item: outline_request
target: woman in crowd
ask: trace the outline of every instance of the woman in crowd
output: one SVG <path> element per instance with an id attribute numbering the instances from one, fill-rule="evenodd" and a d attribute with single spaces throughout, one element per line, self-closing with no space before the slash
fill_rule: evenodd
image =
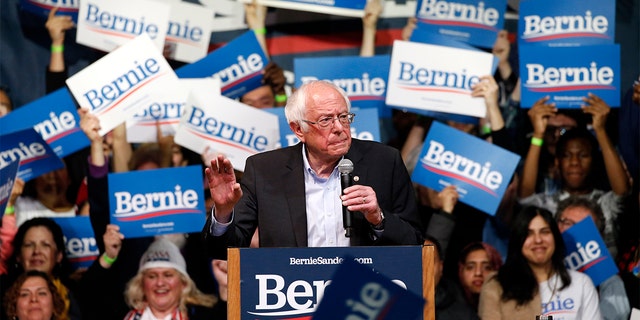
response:
<path id="1" fill-rule="evenodd" d="M 64 299 L 58 291 L 52 279 L 46 273 L 36 270 L 30 270 L 20 275 L 6 293 L 4 303 L 4 309 L 8 319 L 21 320 L 53 320 L 64 319 L 65 304 Z"/>
<path id="2" fill-rule="evenodd" d="M 23 273 L 33 270 L 44 272 L 51 277 L 57 291 L 64 301 L 64 308 L 61 319 L 82 319 L 79 305 L 72 292 L 73 282 L 69 279 L 70 273 L 69 263 L 66 257 L 62 228 L 54 221 L 48 218 L 33 218 L 23 223 L 18 229 L 13 244 L 15 249 L 8 262 L 8 273 L 2 277 L 3 288 L 10 285 Z"/>
<path id="3" fill-rule="evenodd" d="M 203 294 L 196 286 L 191 277 L 187 274 L 186 263 L 177 246 L 172 242 L 164 238 L 159 238 L 151 244 L 141 259 L 138 273 L 128 282 L 125 292 L 125 298 L 129 306 L 133 309 L 126 315 L 125 319 L 169 319 L 173 320 L 184 319 L 219 319 L 221 315 L 215 315 L 213 307 L 217 301 L 216 296 Z"/>
<path id="4" fill-rule="evenodd" d="M 483 284 L 493 273 L 497 272 L 502 265 L 502 260 L 498 251 L 491 245 L 481 242 L 472 242 L 465 247 L 460 254 L 459 261 L 458 276 L 467 302 L 477 311 L 479 295 Z"/>
<path id="5" fill-rule="evenodd" d="M 550 212 L 544 209 L 527 206 L 515 218 L 509 244 L 507 259 L 496 275 L 490 279 L 483 285 L 480 295 L 478 313 L 481 319 L 534 319 L 538 315 L 560 317 L 565 320 L 586 319 L 601 319 L 597 293 L 593 284 L 589 277 L 582 273 L 566 269 L 564 264 L 565 248 L 559 229 Z"/>

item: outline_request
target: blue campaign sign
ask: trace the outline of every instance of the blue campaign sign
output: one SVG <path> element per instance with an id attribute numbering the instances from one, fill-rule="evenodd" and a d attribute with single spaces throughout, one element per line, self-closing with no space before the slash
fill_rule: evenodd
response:
<path id="1" fill-rule="evenodd" d="M 77 20 L 79 8 L 79 0 L 20 0 L 20 7 L 21 9 L 35 14 L 46 18 L 51 10 L 52 8 L 58 7 L 57 15 L 67 15 L 72 17 L 73 21 L 77 23 Z"/>
<path id="2" fill-rule="evenodd" d="M 63 232 L 64 238 L 66 255 L 72 266 L 73 270 L 84 268 L 88 268 L 99 255 L 99 251 L 89 216 L 78 216 L 76 217 L 52 218 L 61 228 Z"/>
<path id="3" fill-rule="evenodd" d="M 205 57 L 193 63 L 183 66 L 176 70 L 176 75 L 180 78 L 200 78 L 211 77 L 220 79 L 221 83 L 221 94 L 232 99 L 237 98 L 254 89 L 261 86 L 263 76 L 262 71 L 266 66 L 268 62 L 268 58 L 259 43 L 254 32 L 250 30 L 228 43 L 224 46 L 210 53 Z"/>
<path id="4" fill-rule="evenodd" d="M 613 44 L 615 33 L 615 1 L 585 0 L 565 0 L 561 1 L 551 0 L 521 0 L 519 5 L 518 37 L 520 45 L 531 44 L 558 46 L 571 46 L 605 44 Z"/>
<path id="5" fill-rule="evenodd" d="M 461 201 L 490 215 L 494 215 L 518 163 L 520 157 L 515 154 L 483 140 L 438 122 L 434 120 L 427 135 L 416 166 L 412 174 L 412 180 L 417 183 L 433 189 L 439 191 L 450 185 L 456 186 Z"/>
<path id="6" fill-rule="evenodd" d="M 120 232 L 130 238 L 152 236 L 163 234 L 200 232 L 205 219 L 203 176 L 199 166 L 189 166 L 185 167 L 179 167 L 109 174 L 108 179 L 111 222 L 120 226 Z"/>
<path id="7" fill-rule="evenodd" d="M 347 9 L 360 10 L 364 10 L 366 4 L 366 0 L 339 0 L 325 1 L 293 0 L 280 0 L 286 2 L 292 2 L 297 3 L 317 5 L 329 7 Z"/>
<path id="8" fill-rule="evenodd" d="M 352 256 L 345 256 L 343 262 L 338 268 L 331 280 L 332 284 L 326 288 L 325 294 L 312 319 L 317 320 L 352 319 L 420 319 L 425 300 L 422 296 L 411 292 L 396 284 L 384 275 L 376 273 L 370 269 L 354 261 Z"/>
<path id="9" fill-rule="evenodd" d="M 69 92 L 66 88 L 62 88 L 28 104 L 18 108 L 0 119 L 0 134 L 9 133 L 33 127 L 51 147 L 58 156 L 62 158 L 90 145 L 90 142 L 80 127 L 80 119 L 74 102 Z"/>
<path id="10" fill-rule="evenodd" d="M 565 264 L 568 269 L 579 271 L 588 275 L 596 286 L 614 275 L 619 271 L 604 242 L 591 216 L 589 216 L 563 232 L 562 236 L 565 243 L 567 253 L 564 259 Z"/>
<path id="11" fill-rule="evenodd" d="M 33 128 L 26 129 L 6 134 L 0 135 L 0 169 L 4 168 L 15 161 L 19 161 L 20 165 L 17 176 L 26 182 L 48 172 L 59 169 L 64 167 L 64 163 L 54 152 L 51 148 Z"/>
<path id="12" fill-rule="evenodd" d="M 363 140 L 377 141 L 380 142 L 380 129 L 378 111 L 376 108 L 352 108 L 351 111 L 356 114 L 354 121 L 351 125 L 351 137 Z M 278 116 L 280 135 L 280 147 L 292 146 L 298 143 L 299 139 L 297 137 L 291 130 L 287 121 L 284 110 L 286 108 L 278 107 L 273 108 L 262 109 L 264 110 Z"/>
<path id="13" fill-rule="evenodd" d="M 620 47 L 616 44 L 601 45 L 574 47 L 556 47 L 529 45 L 520 47 L 520 67 L 522 86 L 522 94 L 521 107 L 526 108 L 532 107 L 537 100 L 546 96 L 550 96 L 550 102 L 554 102 L 558 108 L 580 108 L 584 103 L 582 99 L 592 93 L 598 96 L 611 107 L 620 107 Z"/>
<path id="14" fill-rule="evenodd" d="M 387 82 L 391 57 L 387 54 L 370 57 L 349 56 L 345 57 L 312 57 L 294 59 L 295 87 L 299 87 L 304 83 L 313 80 L 327 80 L 342 88 L 347 94 L 353 107 L 367 108 L 374 107 L 378 108 L 381 117 L 391 118 L 391 109 L 385 103 Z"/>
<path id="15" fill-rule="evenodd" d="M 394 246 L 390 247 L 293 248 L 244 248 L 240 249 L 240 259 L 242 266 L 240 271 L 241 301 L 241 319 L 308 319 L 314 313 L 328 286 L 336 284 L 335 280 L 330 282 L 339 265 L 343 263 L 346 256 L 368 269 L 384 275 L 413 294 L 422 297 L 422 246 Z M 401 260 L 401 266 L 397 265 Z"/>
<path id="16" fill-rule="evenodd" d="M 19 166 L 19 161 L 13 161 L 0 169 L 0 217 L 4 216 L 5 209 L 8 203 L 16 177 L 18 172 Z"/>
<path id="17" fill-rule="evenodd" d="M 418 20 L 417 29 L 421 29 L 453 38 L 459 41 L 465 42 L 477 46 L 487 48 L 491 48 L 495 41 L 499 31 L 503 28 L 504 22 L 504 16 L 507 6 L 507 0 L 487 0 L 483 1 L 469 0 L 446 1 L 438 0 L 418 0 L 416 12 L 416 17 Z"/>

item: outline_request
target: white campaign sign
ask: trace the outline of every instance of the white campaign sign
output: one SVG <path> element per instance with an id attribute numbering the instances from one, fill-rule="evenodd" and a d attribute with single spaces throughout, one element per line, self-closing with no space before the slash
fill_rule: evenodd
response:
<path id="1" fill-rule="evenodd" d="M 126 43 L 140 34 L 147 34 L 153 41 L 158 51 L 162 51 L 167 31 L 170 6 L 164 3 L 148 0 L 82 0 L 79 6 L 76 42 L 102 51 L 109 52 Z"/>
<path id="2" fill-rule="evenodd" d="M 251 155 L 276 148 L 279 141 L 279 128 L 277 116 L 265 111 L 249 106 L 213 92 L 195 88 L 190 92 L 185 111 L 174 139 L 176 143 L 202 155 L 209 146 L 209 152 L 225 154 L 229 159 L 236 170 L 244 171 L 245 161 Z"/>
<path id="3" fill-rule="evenodd" d="M 100 120 L 101 127 L 100 134 L 105 134 L 156 100 L 159 94 L 173 90 L 178 86 L 178 79 L 175 73 L 166 60 L 156 48 L 152 41 L 145 33 L 134 39 L 95 62 L 66 80 L 66 84 L 80 107 L 89 109 L 92 114 L 96 114 Z"/>
<path id="4" fill-rule="evenodd" d="M 220 95 L 220 83 L 219 79 L 209 78 L 188 78 L 184 79 L 178 79 L 178 85 L 175 89 L 165 92 L 157 94 L 157 100 L 153 101 L 149 106 L 143 108 L 132 117 L 127 120 L 127 141 L 133 143 L 158 142 L 157 127 L 158 125 L 163 136 L 175 136 L 177 130 L 179 126 L 180 120 L 185 108 L 190 91 L 194 88 L 199 88 L 210 91 L 216 95 Z"/>
<path id="5" fill-rule="evenodd" d="M 185 2 L 176 2 L 171 5 L 171 10 L 169 18 L 168 27 L 165 43 L 165 56 L 168 58 L 189 63 L 194 62 L 206 56 L 210 42 L 215 13 L 213 8 L 207 7 L 202 5 Z"/>
<path id="6" fill-rule="evenodd" d="M 479 81 L 479 77 L 486 75 L 492 75 L 493 55 L 489 53 L 442 46 L 396 40 L 394 43 L 387 85 L 386 103 L 391 106 L 412 108 L 480 117 L 484 117 L 486 112 L 484 98 L 471 97 L 472 86 Z"/>

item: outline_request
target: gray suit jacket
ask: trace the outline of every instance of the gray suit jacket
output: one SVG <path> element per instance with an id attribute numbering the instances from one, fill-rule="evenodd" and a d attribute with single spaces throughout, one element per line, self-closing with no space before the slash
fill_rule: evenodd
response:
<path id="1" fill-rule="evenodd" d="M 304 172 L 302 144 L 262 153 L 249 157 L 246 162 L 245 170 L 241 182 L 243 196 L 234 209 L 234 220 L 225 234 L 216 238 L 210 234 L 210 215 L 203 232 L 208 245 L 209 254 L 217 258 L 226 259 L 226 247 L 248 247 L 256 226 L 260 226 L 260 247 L 307 247 L 307 224 L 305 198 Z M 372 229 L 361 212 L 355 212 L 353 221 L 354 229 L 351 239 L 351 246 L 384 245 L 415 245 L 422 244 L 421 229 L 413 186 L 398 150 L 377 142 L 352 139 L 352 145 L 345 157 L 354 163 L 353 177 L 358 176 L 358 181 L 353 183 L 371 186 L 375 191 L 380 206 L 385 215 L 385 230 L 380 238 L 375 237 Z"/>

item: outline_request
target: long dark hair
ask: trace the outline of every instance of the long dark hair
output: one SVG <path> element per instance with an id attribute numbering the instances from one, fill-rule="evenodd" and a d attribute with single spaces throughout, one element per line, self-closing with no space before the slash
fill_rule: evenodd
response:
<path id="1" fill-rule="evenodd" d="M 571 279 L 569 274 L 564 264 L 565 246 L 560 232 L 551 212 L 545 209 L 529 206 L 525 206 L 517 215 L 513 222 L 508 248 L 507 258 L 504 265 L 500 268 L 496 277 L 503 289 L 502 298 L 503 301 L 512 300 L 516 300 L 518 305 L 523 305 L 532 300 L 537 292 L 539 285 L 531 267 L 522 253 L 522 247 L 528 236 L 530 223 L 536 216 L 540 216 L 549 226 L 552 232 L 554 238 L 555 248 L 551 258 L 552 270 L 559 275 L 562 285 L 559 290 L 561 290 L 570 285 Z"/>

